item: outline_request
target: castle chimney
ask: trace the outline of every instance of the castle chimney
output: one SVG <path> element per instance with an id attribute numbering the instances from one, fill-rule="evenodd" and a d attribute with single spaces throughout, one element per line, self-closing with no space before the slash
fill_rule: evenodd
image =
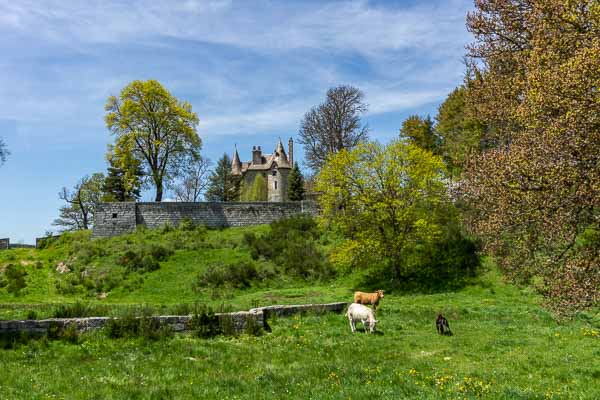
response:
<path id="1" fill-rule="evenodd" d="M 291 138 L 289 138 L 288 145 L 288 158 L 290 166 L 293 168 L 294 164 L 293 155 L 293 139 Z"/>
<path id="2" fill-rule="evenodd" d="M 259 146 L 255 147 L 253 147 L 252 156 L 252 164 L 257 165 L 263 164 L 262 163 L 262 154 L 261 147 Z"/>

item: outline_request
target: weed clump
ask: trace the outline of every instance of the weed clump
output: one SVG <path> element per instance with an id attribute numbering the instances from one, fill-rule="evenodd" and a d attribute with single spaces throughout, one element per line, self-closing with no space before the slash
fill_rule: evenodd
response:
<path id="1" fill-rule="evenodd" d="M 163 323 L 158 319 L 146 315 L 138 316 L 131 313 L 120 318 L 113 318 L 109 320 L 105 326 L 105 330 L 109 338 L 142 338 L 152 340 L 157 340 L 167 338 L 173 336 L 173 331 L 167 324 Z"/>

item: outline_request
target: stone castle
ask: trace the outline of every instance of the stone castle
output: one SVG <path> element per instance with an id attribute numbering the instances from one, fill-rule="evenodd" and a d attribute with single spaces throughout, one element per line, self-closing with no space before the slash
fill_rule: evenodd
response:
<path id="1" fill-rule="evenodd" d="M 115 236 L 135 231 L 138 226 L 145 226 L 149 228 L 158 228 L 165 225 L 177 226 L 184 218 L 209 227 L 221 227 L 244 226 L 270 223 L 279 219 L 286 218 L 299 214 L 318 215 L 319 211 L 316 202 L 309 200 L 292 202 L 287 200 L 287 179 L 293 165 L 293 140 L 289 139 L 287 155 L 280 139 L 272 154 L 263 154 L 260 146 L 255 146 L 252 151 L 252 161 L 241 162 L 236 147 L 232 161 L 231 172 L 251 185 L 258 174 L 262 174 L 267 184 L 268 201 L 252 202 L 198 202 L 194 203 L 174 202 L 121 202 L 99 203 L 94 216 L 93 238 Z"/>
<path id="2" fill-rule="evenodd" d="M 287 200 L 287 178 L 293 166 L 293 140 L 290 138 L 288 142 L 288 156 L 285 151 L 282 143 L 281 138 L 272 154 L 263 154 L 260 146 L 253 146 L 252 153 L 252 160 L 245 162 L 240 161 L 239 155 L 236 146 L 232 160 L 231 171 L 233 175 L 240 177 L 250 187 L 258 174 L 262 174 L 267 184 L 267 201 L 272 202 L 281 202 Z"/>

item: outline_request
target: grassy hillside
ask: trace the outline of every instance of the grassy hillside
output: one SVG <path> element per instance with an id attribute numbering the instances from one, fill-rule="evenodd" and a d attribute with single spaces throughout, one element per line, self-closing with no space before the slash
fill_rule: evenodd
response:
<path id="1" fill-rule="evenodd" d="M 18 249 L 0 252 L 0 277 L 9 265 L 16 266 L 27 274 L 24 278 L 26 287 L 17 292 L 10 292 L 7 287 L 0 288 L 0 318 L 25 318 L 30 310 L 35 310 L 38 318 L 49 316 L 57 305 L 79 302 L 94 305 L 107 305 L 114 309 L 143 305 L 154 307 L 159 312 L 171 312 L 180 305 L 202 303 L 217 309 L 240 310 L 263 305 L 308 302 L 328 302 L 351 297 L 351 288 L 340 286 L 338 281 L 311 281 L 311 291 L 304 290 L 306 284 L 304 280 L 276 272 L 276 267 L 269 261 L 262 259 L 253 262 L 248 249 L 242 242 L 243 235 L 249 233 L 260 235 L 268 230 L 268 225 L 220 230 L 172 229 L 160 231 L 142 231 L 116 238 L 97 240 L 90 240 L 89 232 L 69 233 L 46 249 Z M 261 269 L 271 271 L 269 280 L 254 281 L 251 287 L 243 288 L 225 286 L 219 287 L 198 283 L 198 275 L 217 266 L 235 265 L 240 263 L 253 263 Z M 155 270 L 128 269 L 119 263 L 128 250 L 142 248 L 150 246 L 161 248 L 170 253 Z M 61 273 L 56 270 L 61 263 L 69 268 L 69 272 Z"/>
<path id="2" fill-rule="evenodd" d="M 315 399 L 382 398 L 456 399 L 469 398 L 528 399 L 600 399 L 600 317 L 590 313 L 559 323 L 539 305 L 539 298 L 530 291 L 506 284 L 491 265 L 485 274 L 473 284 L 458 291 L 425 295 L 417 294 L 387 293 L 377 314 L 379 321 L 378 334 L 351 333 L 344 315 L 311 315 L 271 320 L 272 332 L 261 336 L 219 337 L 205 340 L 183 334 L 154 341 L 137 338 L 111 339 L 102 331 L 83 334 L 77 341 L 39 340 L 11 345 L 0 351 L 0 392 L 4 398 L 156 399 L 163 398 L 311 398 Z M 105 299 L 98 299 L 93 289 L 70 294 L 59 293 L 55 280 L 65 278 L 54 270 L 59 262 L 71 262 L 75 271 L 83 250 L 73 242 L 88 240 L 76 235 L 45 250 L 16 250 L 0 253 L 0 266 L 18 263 L 27 268 L 26 288 L 16 295 L 0 288 L 1 318 L 24 315 L 34 309 L 39 317 L 51 313 L 57 303 L 71 303 L 80 300 L 116 314 L 121 308 L 151 304 L 156 312 L 171 312 L 184 303 L 200 302 L 230 309 L 246 309 L 256 305 L 350 300 L 358 276 L 345 276 L 330 280 L 310 282 L 287 276 L 258 282 L 249 288 L 194 288 L 198 273 L 214 264 L 252 258 L 240 241 L 245 232 L 263 233 L 268 227 L 210 231 L 203 236 L 201 249 L 178 249 L 154 271 L 119 274 L 122 278 Z M 455 336 L 443 338 L 435 333 L 435 317 L 441 310 L 448 318 Z M 159 235 L 145 232 L 100 243 L 121 253 L 120 245 L 137 246 L 136 235 Z M 87 258 L 97 272 L 109 267 L 116 254 Z M 180 233 L 172 231 L 161 234 L 156 243 L 170 241 Z M 138 287 L 126 284 L 141 277 Z M 262 260 L 260 268 L 275 268 Z"/>

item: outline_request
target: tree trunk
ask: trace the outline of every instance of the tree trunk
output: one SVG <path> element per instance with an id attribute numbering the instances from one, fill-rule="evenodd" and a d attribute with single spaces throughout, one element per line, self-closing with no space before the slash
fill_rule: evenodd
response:
<path id="1" fill-rule="evenodd" d="M 162 201 L 163 193 L 163 189 L 162 182 L 160 182 L 160 184 L 155 182 L 156 186 L 156 193 L 155 200 L 156 202 L 160 202 Z"/>

